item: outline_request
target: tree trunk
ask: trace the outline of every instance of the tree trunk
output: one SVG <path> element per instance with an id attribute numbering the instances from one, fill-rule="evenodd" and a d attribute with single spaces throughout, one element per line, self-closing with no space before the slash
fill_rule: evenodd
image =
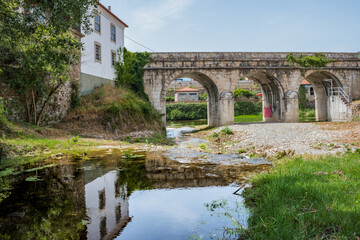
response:
<path id="1" fill-rule="evenodd" d="M 40 125 L 41 121 L 44 111 L 45 110 L 47 105 L 51 98 L 61 85 L 62 84 L 58 84 L 56 87 L 51 90 L 44 103 L 42 107 L 38 117 L 37 119 L 37 123 L 36 123 L 38 127 Z"/>

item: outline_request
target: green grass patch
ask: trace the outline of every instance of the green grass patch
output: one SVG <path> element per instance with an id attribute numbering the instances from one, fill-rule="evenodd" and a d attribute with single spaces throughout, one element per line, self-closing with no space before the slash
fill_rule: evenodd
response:
<path id="1" fill-rule="evenodd" d="M 303 157 L 291 158 L 284 158 L 270 173 L 259 175 L 252 179 L 252 188 L 246 190 L 243 194 L 246 200 L 246 205 L 250 208 L 251 214 L 247 235 L 249 239 L 357 239 L 360 235 L 360 156 L 358 152 L 339 156 L 329 156 L 308 160 Z"/>
<path id="2" fill-rule="evenodd" d="M 299 109 L 299 121 L 302 122 L 312 122 L 316 121 L 315 110 L 316 109 Z"/>
<path id="3" fill-rule="evenodd" d="M 235 122 L 241 123 L 242 122 L 259 122 L 263 121 L 263 117 L 261 113 L 260 115 L 245 115 L 235 116 L 234 121 Z"/>

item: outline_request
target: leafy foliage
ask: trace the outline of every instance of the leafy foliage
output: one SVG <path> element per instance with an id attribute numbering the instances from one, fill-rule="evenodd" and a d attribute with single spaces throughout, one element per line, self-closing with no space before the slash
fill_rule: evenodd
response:
<path id="1" fill-rule="evenodd" d="M 255 93 L 250 91 L 246 89 L 244 89 L 238 88 L 240 89 L 236 89 L 234 92 L 234 98 L 239 98 L 237 97 L 243 96 L 247 98 L 249 98 L 255 95 Z"/>
<path id="2" fill-rule="evenodd" d="M 0 97 L 0 129 L 2 128 L 2 124 L 3 126 L 6 122 L 6 116 L 5 118 L 6 111 L 5 111 L 3 98 Z"/>
<path id="3" fill-rule="evenodd" d="M 308 103 L 307 96 L 306 98 L 307 93 L 307 89 L 304 87 L 306 86 L 300 85 L 299 90 L 299 108 L 301 109 L 305 109 L 307 107 Z"/>
<path id="4" fill-rule="evenodd" d="M 231 130 L 233 129 L 231 129 L 227 126 L 226 126 L 220 130 L 220 132 L 228 135 L 232 135 L 235 133 Z"/>
<path id="5" fill-rule="evenodd" d="M 260 102 L 252 103 L 254 102 L 235 102 L 234 105 L 234 114 L 235 116 L 244 115 L 257 115 L 262 112 L 262 103 Z"/>
<path id="6" fill-rule="evenodd" d="M 208 100 L 207 99 L 207 93 L 203 93 L 205 94 L 199 95 L 199 100 L 204 101 Z"/>
<path id="7" fill-rule="evenodd" d="M 328 63 L 332 62 L 332 60 L 330 60 L 324 55 L 319 53 L 315 53 L 315 56 L 300 55 L 300 57 L 296 58 L 293 53 L 289 53 L 286 58 L 288 61 L 290 66 L 291 66 L 295 63 L 302 67 L 301 72 L 302 72 L 302 76 L 305 76 L 305 72 L 309 69 L 321 68 L 325 67 Z"/>
<path id="8" fill-rule="evenodd" d="M 5 0 L 0 2 L 0 57 L 1 81 L 5 82 L 17 95 L 23 104 L 27 111 L 27 121 L 40 125 L 43 114 L 49 102 L 60 87 L 64 85 L 69 79 L 69 66 L 74 65 L 78 60 L 80 50 L 82 46 L 81 42 L 75 37 L 72 28 L 74 26 L 82 26 L 86 33 L 90 30 L 90 24 L 88 11 L 89 7 L 96 4 L 96 0 L 65 0 L 43 1 L 31 0 L 27 1 L 13 0 Z M 24 11 L 18 11 L 18 9 L 24 9 Z"/>
<path id="9" fill-rule="evenodd" d="M 202 119 L 206 119 L 207 117 L 207 103 L 178 103 L 174 104 L 170 104 L 166 105 L 166 116 L 167 120 L 187 120 Z"/>
<path id="10" fill-rule="evenodd" d="M 65 122 L 74 122 L 80 127 L 86 124 L 92 128 L 102 128 L 112 132 L 121 130 L 130 131 L 148 128 L 156 128 L 160 123 L 159 115 L 150 102 L 138 96 L 132 91 L 126 89 L 114 87 L 112 84 L 106 84 L 96 89 L 91 93 L 81 98 L 79 107 L 72 109 L 66 117 Z"/>
<path id="11" fill-rule="evenodd" d="M 126 49 L 127 48 L 123 48 L 119 50 L 120 61 L 116 62 L 115 68 L 117 76 L 115 80 L 115 85 L 118 87 L 123 87 L 127 88 L 131 90 L 139 96 L 145 99 L 149 99 L 148 98 L 144 91 L 143 80 L 143 75 L 144 71 L 143 70 L 144 66 L 150 62 L 150 53 L 146 52 L 131 52 Z"/>

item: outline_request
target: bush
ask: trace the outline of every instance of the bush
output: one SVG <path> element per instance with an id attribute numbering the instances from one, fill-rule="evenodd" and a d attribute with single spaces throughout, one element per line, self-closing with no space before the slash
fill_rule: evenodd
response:
<path id="1" fill-rule="evenodd" d="M 167 96 L 166 98 L 166 102 L 174 102 L 175 101 L 175 97 L 171 96 Z"/>
<path id="2" fill-rule="evenodd" d="M 235 102 L 234 105 L 234 114 L 235 116 L 244 115 L 257 115 L 262 112 L 262 103 L 260 102 L 252 103 L 254 102 Z"/>
<path id="3" fill-rule="evenodd" d="M 234 98 L 235 98 L 242 96 L 246 96 L 244 97 L 249 98 L 255 95 L 255 93 L 245 89 L 239 89 L 241 88 L 237 89 L 234 92 Z"/>
<path id="4" fill-rule="evenodd" d="M 154 109 L 149 101 L 139 97 L 133 92 L 129 90 L 117 88 L 110 84 L 106 84 L 96 89 L 91 93 L 81 98 L 80 106 L 77 107 L 71 110 L 64 121 L 75 123 L 81 126 L 85 125 L 89 128 L 97 128 L 101 126 L 105 129 L 113 131 L 117 129 L 121 131 L 130 131 L 142 128 L 147 128 L 147 126 L 157 126 L 160 122 L 160 118 L 158 112 Z"/>
<path id="5" fill-rule="evenodd" d="M 0 126 L 6 123 L 6 116 L 5 118 L 6 111 L 5 111 L 3 98 L 0 97 Z"/>
<path id="6" fill-rule="evenodd" d="M 167 120 L 189 120 L 202 119 L 206 119 L 207 117 L 207 103 L 178 103 L 174 104 L 168 104 L 166 107 L 166 116 Z"/>

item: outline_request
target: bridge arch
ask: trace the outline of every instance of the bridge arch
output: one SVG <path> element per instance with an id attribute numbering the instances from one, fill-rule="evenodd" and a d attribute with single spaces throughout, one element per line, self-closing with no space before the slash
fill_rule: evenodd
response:
<path id="1" fill-rule="evenodd" d="M 166 115 L 166 94 L 169 89 L 170 83 L 175 80 L 179 78 L 189 78 L 193 79 L 198 82 L 203 86 L 206 91 L 208 96 L 207 117 L 207 121 L 209 126 L 220 126 L 226 124 L 233 124 L 233 96 L 232 92 L 224 93 L 221 89 L 220 82 L 216 75 L 208 71 L 202 70 L 190 71 L 186 71 L 178 70 L 173 72 L 170 76 L 166 78 L 161 91 L 161 106 Z M 224 98 L 231 102 L 224 105 Z M 167 121 L 164 118 L 163 121 Z M 232 110 L 230 109 L 232 105 Z"/>
<path id="2" fill-rule="evenodd" d="M 284 91 L 283 87 L 281 83 L 272 73 L 262 70 L 254 69 L 249 70 L 249 71 L 241 73 L 241 77 L 245 77 L 250 79 L 254 81 L 260 85 L 263 94 L 262 99 L 263 121 L 268 122 L 278 122 L 283 121 L 284 109 L 284 100 L 283 102 L 284 95 Z M 271 115 L 264 114 L 264 109 L 271 109 Z"/>
<path id="3" fill-rule="evenodd" d="M 303 77 L 299 78 L 297 82 L 299 87 L 301 83 L 304 79 L 308 81 L 311 85 L 313 89 L 315 98 L 315 113 L 316 121 L 326 121 L 330 120 L 329 107 L 329 101 L 333 90 L 339 88 L 343 88 L 344 86 L 342 77 L 337 73 L 325 70 L 321 71 L 317 70 L 308 70 Z"/>

